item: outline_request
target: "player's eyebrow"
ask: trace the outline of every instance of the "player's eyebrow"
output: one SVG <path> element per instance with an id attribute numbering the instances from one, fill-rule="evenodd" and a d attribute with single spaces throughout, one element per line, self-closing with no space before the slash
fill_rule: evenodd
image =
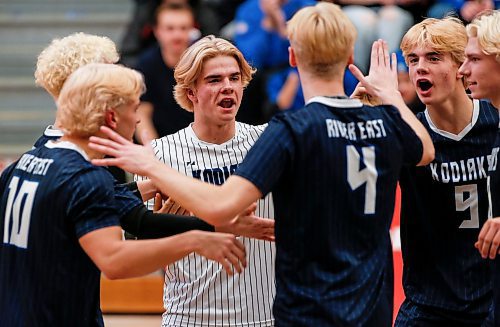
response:
<path id="1" fill-rule="evenodd" d="M 207 75 L 207 76 L 203 78 L 205 80 L 217 78 L 221 78 L 225 75 L 221 74 L 210 74 L 212 75 Z M 241 72 L 234 72 L 229 74 L 230 77 L 239 76 L 241 75 Z"/>

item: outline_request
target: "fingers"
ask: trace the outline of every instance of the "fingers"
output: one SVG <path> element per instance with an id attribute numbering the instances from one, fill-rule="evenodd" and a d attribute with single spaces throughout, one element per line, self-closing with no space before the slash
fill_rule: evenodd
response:
<path id="1" fill-rule="evenodd" d="M 233 275 L 233 270 L 231 269 L 231 265 L 238 273 L 242 272 L 243 268 L 247 266 L 245 246 L 233 236 L 231 236 L 231 242 L 228 246 L 227 250 L 223 252 L 223 258 L 220 260 L 218 260 L 229 275 Z"/>
<path id="2" fill-rule="evenodd" d="M 492 242 L 490 247 L 489 256 L 490 259 L 495 259 L 497 255 L 500 241 L 500 234 L 498 230 L 496 230 L 495 233 L 492 238 Z"/>
<path id="3" fill-rule="evenodd" d="M 481 230 L 478 236 L 478 240 L 475 244 L 475 246 L 481 253 L 481 251 L 485 237 L 489 230 L 490 226 L 490 220 L 487 220 L 481 229 Z"/>
<path id="4" fill-rule="evenodd" d="M 109 139 L 119 144 L 126 144 L 131 143 L 131 142 L 127 140 L 117 133 L 110 128 L 106 126 L 101 126 L 100 129 L 105 135 L 109 137 Z"/>
<path id="5" fill-rule="evenodd" d="M 490 252 L 491 245 L 495 234 L 495 229 L 491 228 L 489 228 L 489 229 L 483 240 L 481 250 L 481 255 L 484 259 L 487 258 Z"/>
<path id="6" fill-rule="evenodd" d="M 238 257 L 234 254 L 230 252 L 226 254 L 226 256 L 225 260 L 229 262 L 239 274 L 240 273 L 244 270 L 240 264 L 240 261 Z"/>
<path id="7" fill-rule="evenodd" d="M 159 212 L 162 206 L 162 197 L 160 193 L 156 193 L 155 196 L 154 201 L 153 212 Z"/>
<path id="8" fill-rule="evenodd" d="M 91 162 L 93 165 L 100 166 L 118 166 L 118 161 L 114 158 L 105 158 L 101 159 L 92 159 Z"/>
<path id="9" fill-rule="evenodd" d="M 351 72 L 354 76 L 360 83 L 363 86 L 367 84 L 366 81 L 365 77 L 359 68 L 353 64 L 350 64 L 348 67 Z"/>
<path id="10" fill-rule="evenodd" d="M 89 148 L 90 148 L 108 156 L 116 157 L 119 153 L 108 140 L 103 139 L 95 137 L 91 137 L 88 144 Z M 107 143 L 109 144 L 104 144 Z"/>
<path id="11" fill-rule="evenodd" d="M 388 45 L 386 41 L 380 40 L 382 47 L 382 51 L 384 62 L 384 67 L 388 67 L 391 65 L 390 60 L 390 56 L 388 48 Z"/>
<path id="12" fill-rule="evenodd" d="M 348 67 L 351 72 L 354 76 L 360 83 L 362 87 L 363 87 L 366 94 L 375 94 L 375 92 L 373 88 L 367 80 L 359 68 L 352 64 L 348 66 Z"/>
<path id="13" fill-rule="evenodd" d="M 374 41 L 376 42 L 373 42 L 372 47 L 370 61 L 370 71 L 379 65 L 379 55 L 378 51 L 379 51 L 378 41 Z"/>

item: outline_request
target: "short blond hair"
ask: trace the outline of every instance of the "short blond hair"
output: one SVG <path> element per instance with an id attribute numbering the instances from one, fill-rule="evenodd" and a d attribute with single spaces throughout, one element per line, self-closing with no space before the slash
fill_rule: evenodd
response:
<path id="1" fill-rule="evenodd" d="M 252 68 L 245 59 L 242 53 L 231 43 L 224 39 L 209 35 L 196 42 L 183 52 L 179 62 L 176 66 L 174 72 L 174 76 L 176 83 L 174 90 L 174 97 L 177 103 L 184 109 L 191 112 L 193 111 L 193 104 L 187 95 L 188 90 L 193 88 L 203 69 L 203 65 L 208 60 L 220 56 L 226 56 L 233 57 L 237 62 L 240 70 L 243 87 L 246 87 L 252 79 L 252 75 L 256 72 L 256 69 Z"/>
<path id="2" fill-rule="evenodd" d="M 85 138 L 96 134 L 100 127 L 105 124 L 105 115 L 108 110 L 113 108 L 119 110 L 121 106 L 130 104 L 138 100 L 145 89 L 143 78 L 140 73 L 132 69 L 120 65 L 110 64 L 93 63 L 83 66 L 70 75 L 62 88 L 57 102 L 58 108 L 57 113 L 57 117 L 64 129 L 65 134 Z"/>
<path id="3" fill-rule="evenodd" d="M 314 6 L 304 7 L 297 12 L 287 24 L 287 31 L 291 46 L 297 58 L 305 67 L 309 71 L 320 77 L 328 77 L 345 69 L 349 57 L 353 52 L 355 42 L 357 34 L 355 27 L 338 5 L 326 2 L 319 2 Z"/>
<path id="4" fill-rule="evenodd" d="M 465 48 L 467 44 L 467 37 L 465 27 L 459 19 L 454 17 L 446 17 L 442 19 L 428 18 L 410 28 L 401 41 L 401 49 L 406 62 L 408 64 L 407 56 L 417 47 L 423 47 L 428 46 L 438 53 L 449 53 L 454 61 L 460 66 L 465 60 Z"/>
<path id="5" fill-rule="evenodd" d="M 101 36 L 91 35 L 83 33 L 75 33 L 60 39 L 55 39 L 39 54 L 34 76 L 37 85 L 42 87 L 55 98 L 57 98 L 65 81 L 75 70 L 84 65 L 91 63 L 114 63 L 118 62 L 119 58 L 115 43 L 107 37 Z"/>
<path id="6" fill-rule="evenodd" d="M 477 37 L 479 45 L 483 53 L 487 55 L 494 55 L 497 62 L 500 62 L 500 10 L 495 10 L 486 12 L 476 18 L 466 27 L 468 37 Z"/>

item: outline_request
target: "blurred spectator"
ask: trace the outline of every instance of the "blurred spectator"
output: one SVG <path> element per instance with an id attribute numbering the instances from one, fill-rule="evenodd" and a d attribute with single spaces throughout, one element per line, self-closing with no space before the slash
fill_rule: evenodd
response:
<path id="1" fill-rule="evenodd" d="M 339 0 L 334 2 L 336 2 L 343 6 L 343 10 L 353 23 L 358 31 L 358 36 L 355 45 L 355 63 L 363 72 L 367 73 L 369 66 L 369 59 L 373 42 L 380 38 L 386 40 L 391 52 L 396 52 L 399 48 L 400 41 L 405 32 L 413 25 L 415 20 L 414 16 L 420 14 L 419 8 L 426 4 L 427 0 Z"/>
<path id="2" fill-rule="evenodd" d="M 199 0 L 196 10 L 196 15 L 200 30 L 202 31 L 203 35 L 209 35 L 211 34 L 228 38 L 229 35 L 225 35 L 221 33 L 221 29 L 233 20 L 237 9 L 240 4 L 244 2 L 244 0 Z"/>
<path id="3" fill-rule="evenodd" d="M 252 66 L 257 68 L 257 74 L 248 87 L 237 118 L 240 122 L 257 123 L 267 121 L 277 109 L 278 96 L 288 78 L 289 72 L 294 72 L 290 68 L 288 62 L 288 50 L 289 42 L 286 37 L 285 26 L 286 21 L 291 18 L 294 13 L 305 6 L 316 4 L 315 0 L 246 0 L 237 9 L 234 22 L 234 42 Z M 295 103 L 303 103 L 303 97 L 297 86 L 297 79 L 292 76 L 287 87 L 283 90 L 287 100 L 279 103 L 285 103 L 284 109 L 291 106 Z"/>
<path id="4" fill-rule="evenodd" d="M 189 5 L 182 3 L 163 4 L 157 8 L 153 32 L 159 44 L 147 50 L 139 57 L 136 69 L 143 73 L 147 89 L 145 94 L 141 98 L 141 103 L 139 107 L 139 114 L 142 120 L 137 126 L 137 132 L 147 131 L 152 138 L 157 138 L 174 133 L 187 126 L 193 121 L 193 114 L 179 107 L 173 96 L 173 88 L 175 84 L 174 69 L 184 51 L 191 44 L 191 35 L 194 25 L 194 16 Z"/>
<path id="5" fill-rule="evenodd" d="M 436 0 L 429 10 L 428 17 L 437 18 L 442 18 L 448 15 L 452 15 L 460 17 L 463 21 L 467 22 L 471 22 L 477 14 L 485 10 L 492 9 L 500 9 L 500 0 Z"/>
<path id="6" fill-rule="evenodd" d="M 156 9 L 162 4 L 178 3 L 189 4 L 192 8 L 196 6 L 199 0 L 134 0 L 134 7 L 132 15 L 126 28 L 120 46 L 121 62 L 127 66 L 134 67 L 138 56 L 142 52 L 157 43 L 153 30 Z"/>

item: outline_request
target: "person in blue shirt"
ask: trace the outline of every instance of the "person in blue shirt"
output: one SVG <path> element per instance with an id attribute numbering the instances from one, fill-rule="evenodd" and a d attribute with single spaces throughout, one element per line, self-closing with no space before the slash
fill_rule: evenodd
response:
<path id="1" fill-rule="evenodd" d="M 140 95 L 144 88 L 143 78 L 137 71 L 111 64 L 89 64 L 78 69 L 66 81 L 58 99 L 58 120 L 66 131 L 59 141 L 50 141 L 44 146 L 29 151 L 3 172 L 0 178 L 0 233 L 2 237 L 0 244 L 0 321 L 6 326 L 44 325 L 49 326 L 102 326 L 102 316 L 99 309 L 99 290 L 100 270 L 110 279 L 135 277 L 154 271 L 193 252 L 221 262 L 230 275 L 245 265 L 245 251 L 234 235 L 193 231 L 157 240 L 123 241 L 118 212 L 115 205 L 113 176 L 104 168 L 92 165 L 90 160 L 103 157 L 88 147 L 88 138 L 93 135 L 100 135 L 99 126 L 108 126 L 127 139 L 131 141 L 138 120 L 137 111 Z"/>
<path id="2" fill-rule="evenodd" d="M 367 92 L 397 106 L 387 105 L 372 107 L 345 96 L 342 84 L 344 69 L 352 60 L 356 31 L 339 6 L 321 1 L 317 5 L 300 9 L 287 25 L 290 42 L 290 64 L 298 68 L 306 102 L 306 107 L 277 114 L 234 174 L 221 186 L 213 186 L 187 177 L 156 161 L 150 148 L 133 144 L 107 128 L 101 129 L 110 139 L 91 138 L 90 148 L 115 157 L 93 161 L 99 165 L 117 165 L 129 171 L 148 176 L 161 189 L 176 199 L 180 205 L 216 225 L 227 221 L 234 212 L 272 191 L 276 215 L 276 296 L 273 311 L 277 326 L 392 326 L 392 287 L 393 287 L 389 230 L 394 206 L 396 185 L 402 165 L 428 164 L 433 158 L 434 147 L 425 129 L 406 106 L 398 91 L 395 61 L 390 65 L 387 44 L 381 41 L 374 43 L 371 73 L 366 79 L 354 66 L 351 70 L 361 81 Z M 229 88 L 230 82 L 225 80 L 223 87 Z"/>

